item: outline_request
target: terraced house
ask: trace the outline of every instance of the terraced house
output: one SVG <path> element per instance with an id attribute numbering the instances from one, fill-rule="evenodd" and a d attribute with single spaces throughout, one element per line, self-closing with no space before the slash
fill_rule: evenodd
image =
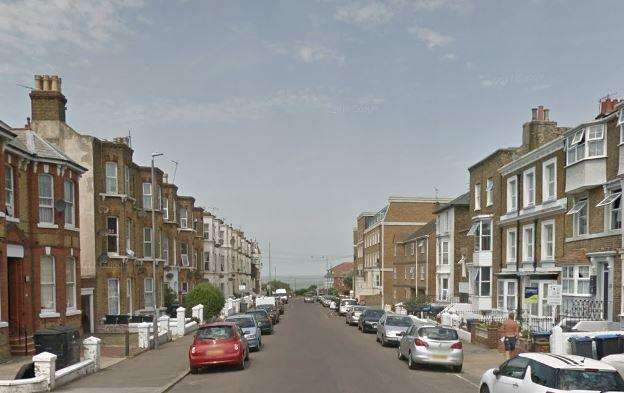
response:
<path id="1" fill-rule="evenodd" d="M 39 329 L 63 325 L 68 325 L 80 328 L 83 309 L 79 296 L 80 292 L 81 252 L 78 230 L 80 217 L 79 192 L 79 179 L 87 170 L 67 156 L 57 147 L 47 142 L 31 130 L 30 124 L 20 129 L 13 129 L 0 121 L 0 157 L 4 164 L 0 168 L 0 180 L 5 186 L 5 191 L 0 197 L 0 203 L 5 207 L 0 215 L 0 360 L 6 360 L 12 355 L 34 355 L 33 333 Z M 51 89 L 51 80 L 47 79 L 46 87 Z"/>

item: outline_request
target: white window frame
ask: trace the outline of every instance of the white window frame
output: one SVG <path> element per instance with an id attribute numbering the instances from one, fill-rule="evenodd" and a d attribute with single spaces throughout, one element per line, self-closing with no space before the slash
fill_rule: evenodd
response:
<path id="1" fill-rule="evenodd" d="M 118 166 L 117 162 L 107 161 L 105 164 L 105 190 L 106 194 L 118 194 Z"/>
<path id="2" fill-rule="evenodd" d="M 564 265 L 561 272 L 562 282 L 562 291 L 563 295 L 570 296 L 591 297 L 590 286 L 590 265 Z M 586 284 L 587 291 L 580 293 L 579 290 L 579 282 L 585 282 Z M 580 276 L 581 269 L 586 273 L 586 277 L 582 278 Z"/>
<path id="3" fill-rule="evenodd" d="M 482 297 L 490 297 L 492 292 L 492 266 L 482 266 L 477 268 L 477 276 L 475 277 L 477 288 L 476 295 Z M 489 286 L 489 291 L 485 294 L 481 285 L 488 282 Z M 489 274 L 487 279 L 483 279 L 483 274 L 482 274 L 485 269 L 489 269 Z"/>
<path id="4" fill-rule="evenodd" d="M 152 186 L 151 182 L 143 182 L 142 185 L 142 193 L 143 209 L 146 210 L 151 210 L 153 207 L 153 197 Z"/>
<path id="5" fill-rule="evenodd" d="M 507 178 L 507 212 L 513 212 L 518 210 L 518 178 L 515 174 L 514 176 Z M 515 191 L 512 192 L 512 183 Z"/>
<path id="6" fill-rule="evenodd" d="M 150 227 L 144 227 L 143 230 L 143 257 L 146 259 L 150 259 L 155 258 L 153 257 L 151 249 L 153 238 L 152 228 Z"/>
<path id="7" fill-rule="evenodd" d="M 126 219 L 125 226 L 125 243 L 126 255 L 130 255 L 129 254 L 134 252 L 132 245 L 133 230 L 134 224 L 132 220 L 130 219 Z"/>
<path id="8" fill-rule="evenodd" d="M 127 311 L 129 315 L 133 315 L 133 291 L 132 278 L 128 277 L 126 281 L 126 301 Z"/>
<path id="9" fill-rule="evenodd" d="M 155 296 L 155 287 L 154 282 L 152 277 L 148 277 L 144 278 L 144 303 L 145 309 L 152 309 L 156 307 Z M 151 290 L 148 290 L 148 282 L 151 283 Z M 148 304 L 148 300 L 153 304 L 149 305 Z"/>
<path id="10" fill-rule="evenodd" d="M 605 224 L 605 228 L 608 230 L 617 230 L 621 229 L 622 219 L 622 190 L 618 188 L 619 189 L 605 189 L 605 196 L 595 207 L 603 207 L 604 212 Z M 619 227 L 614 225 L 614 216 L 619 216 Z"/>
<path id="11" fill-rule="evenodd" d="M 492 219 L 482 219 L 473 223 L 468 233 L 468 236 L 474 236 L 474 252 L 491 252 L 493 247 L 492 243 L 493 237 L 493 224 Z M 489 235 L 483 235 L 483 227 L 485 222 L 489 222 Z M 486 250 L 483 246 L 483 239 L 489 236 L 489 246 Z"/>
<path id="12" fill-rule="evenodd" d="M 6 202 L 6 215 L 10 217 L 15 217 L 15 196 L 14 171 L 12 165 L 5 165 L 5 180 Z"/>
<path id="13" fill-rule="evenodd" d="M 66 298 L 66 310 L 76 310 L 76 260 L 73 256 L 66 259 L 65 270 L 65 276 Z"/>
<path id="14" fill-rule="evenodd" d="M 535 206 L 536 202 L 536 188 L 535 167 L 533 167 L 528 169 L 523 172 L 523 207 L 526 208 Z M 532 179 L 532 188 L 529 187 L 529 183 L 527 179 L 530 175 Z"/>
<path id="15" fill-rule="evenodd" d="M 604 157 L 606 150 L 606 140 L 605 136 L 606 130 L 606 123 L 601 123 L 588 126 L 586 130 L 587 135 L 586 140 L 587 145 L 585 150 L 587 158 Z M 592 146 L 601 146 L 599 153 L 597 150 L 592 154 Z"/>
<path id="16" fill-rule="evenodd" d="M 169 199 L 168 197 L 164 197 L 162 200 L 162 205 L 163 219 L 168 221 L 169 219 Z"/>
<path id="17" fill-rule="evenodd" d="M 40 274 L 41 298 L 41 313 L 56 313 L 56 277 L 55 258 L 51 255 L 43 255 L 40 259 L 40 266 L 42 266 L 45 262 L 49 261 L 51 268 L 51 281 L 43 281 L 43 275 Z M 43 297 L 44 293 L 44 287 L 49 287 L 51 291 L 51 307 L 44 307 L 44 301 Z"/>
<path id="18" fill-rule="evenodd" d="M 548 220 L 541 223 L 541 254 L 540 259 L 543 261 L 554 261 L 555 257 L 556 237 L 556 229 L 554 220 Z M 550 247 L 549 245 L 548 236 L 547 238 L 548 233 L 547 229 L 548 227 L 552 228 L 552 238 L 550 241 Z"/>
<path id="19" fill-rule="evenodd" d="M 571 135 L 566 138 L 566 162 L 568 166 L 586 159 L 598 158 L 605 157 L 607 149 L 606 127 L 606 123 L 595 124 L 589 125 Z M 597 146 L 600 146 L 600 152 L 598 152 Z M 591 150 L 595 150 L 593 155 Z"/>
<path id="20" fill-rule="evenodd" d="M 517 280 L 507 280 L 499 279 L 497 283 L 497 308 L 501 310 L 509 311 L 509 312 L 517 310 L 517 293 L 518 295 L 517 286 Z M 512 308 L 508 307 L 508 303 L 514 304 Z M 510 286 L 513 286 L 513 290 L 510 290 Z M 512 297 L 513 302 L 508 301 Z"/>
<path id="21" fill-rule="evenodd" d="M 71 180 L 65 180 L 63 189 L 64 195 L 65 208 L 64 213 L 64 219 L 65 227 L 73 228 L 76 226 L 75 213 L 75 183 Z"/>
<path id="22" fill-rule="evenodd" d="M 522 226 L 522 262 L 533 262 L 535 259 L 535 224 L 530 224 Z M 527 231 L 531 230 L 530 231 L 530 236 L 527 236 Z"/>
<path id="23" fill-rule="evenodd" d="M 486 206 L 491 206 L 493 203 L 493 193 L 494 183 L 493 178 L 488 178 L 486 181 Z"/>
<path id="24" fill-rule="evenodd" d="M 185 229 L 189 228 L 188 227 L 188 211 L 186 207 L 183 207 L 179 209 L 180 227 L 180 228 Z"/>
<path id="25" fill-rule="evenodd" d="M 557 199 L 557 161 L 556 156 L 542 163 L 542 202 L 552 201 Z M 548 178 L 548 169 L 551 165 L 553 169 L 553 178 L 551 179 Z M 550 185 L 552 185 L 552 195 L 550 192 Z"/>
<path id="26" fill-rule="evenodd" d="M 474 186 L 474 210 L 480 210 L 481 208 L 481 184 L 477 182 Z"/>
<path id="27" fill-rule="evenodd" d="M 132 195 L 131 188 L 130 183 L 131 185 L 130 178 L 130 169 L 128 165 L 124 165 L 124 190 L 125 194 L 129 196 Z"/>
<path id="28" fill-rule="evenodd" d="M 587 235 L 588 233 L 589 217 L 588 200 L 586 196 L 576 198 L 572 207 L 566 214 L 568 215 L 572 215 L 573 225 L 573 236 Z M 582 233 L 580 230 L 580 224 L 581 212 L 585 212 L 584 216 L 585 220 L 585 229 Z"/>
<path id="29" fill-rule="evenodd" d="M 119 279 L 120 278 L 107 278 L 107 315 L 118 315 L 121 313 L 120 304 Z M 117 313 L 114 313 L 111 306 L 116 307 Z M 111 295 L 111 288 L 114 290 L 112 296 Z M 110 285 L 113 284 L 113 287 Z"/>
<path id="30" fill-rule="evenodd" d="M 39 223 L 46 224 L 54 224 L 54 179 L 52 175 L 47 173 L 43 173 L 38 175 L 38 182 L 39 188 L 38 192 L 39 198 Z M 41 183 L 44 178 L 50 180 L 50 194 L 46 195 L 42 194 L 42 188 L 43 188 Z M 43 217 L 45 214 L 45 212 L 48 212 L 51 220 L 44 220 Z"/>
<path id="31" fill-rule="evenodd" d="M 114 254 L 119 254 L 119 221 L 118 217 L 114 216 L 106 216 L 106 225 L 107 247 L 107 252 Z M 115 232 L 110 232 L 112 228 L 109 228 L 109 220 L 115 219 L 115 229 L 114 227 Z M 110 238 L 115 238 L 115 250 L 110 250 Z"/>
<path id="32" fill-rule="evenodd" d="M 506 232 L 506 263 L 516 263 L 517 259 L 517 228 L 508 228 Z M 513 240 L 511 238 L 513 234 Z"/>
<path id="33" fill-rule="evenodd" d="M 181 258 L 182 266 L 187 267 L 191 266 L 190 265 L 188 250 L 189 248 L 188 244 L 184 242 L 180 242 L 180 254 Z M 184 252 L 184 248 L 186 248 L 186 252 Z"/>
<path id="34" fill-rule="evenodd" d="M 162 245 L 162 259 L 164 260 L 164 264 L 165 266 L 169 265 L 170 262 L 169 257 L 169 237 L 166 235 L 163 236 Z"/>
<path id="35" fill-rule="evenodd" d="M 449 263 L 449 241 L 446 239 L 440 241 L 440 264 L 443 265 L 448 265 Z"/>
<path id="36" fill-rule="evenodd" d="M 619 127 L 620 131 L 620 144 L 623 144 L 624 142 L 624 107 L 623 107 L 619 110 L 619 114 L 617 126 Z M 624 304 L 623 302 L 623 306 L 624 308 Z"/>

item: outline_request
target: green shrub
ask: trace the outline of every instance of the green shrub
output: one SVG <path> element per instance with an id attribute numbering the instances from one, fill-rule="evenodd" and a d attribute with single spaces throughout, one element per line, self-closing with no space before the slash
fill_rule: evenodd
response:
<path id="1" fill-rule="evenodd" d="M 225 300 L 222 292 L 218 288 L 211 284 L 207 283 L 200 283 L 193 288 L 184 298 L 184 306 L 189 316 L 193 307 L 201 303 L 204 307 L 204 320 L 208 320 L 213 317 L 218 315 L 224 306 Z"/>

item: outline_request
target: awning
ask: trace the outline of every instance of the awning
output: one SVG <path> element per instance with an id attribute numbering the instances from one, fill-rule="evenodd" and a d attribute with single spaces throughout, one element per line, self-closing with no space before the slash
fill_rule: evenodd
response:
<path id="1" fill-rule="evenodd" d="M 578 212 L 584 208 L 587 203 L 587 200 L 581 200 L 577 202 L 573 205 L 573 207 L 565 214 L 570 215 L 577 214 Z"/>
<path id="2" fill-rule="evenodd" d="M 477 221 L 472 224 L 467 234 L 467 236 L 475 236 L 477 230 L 478 230 L 480 224 L 481 223 Z"/>
<path id="3" fill-rule="evenodd" d="M 597 207 L 601 207 L 605 206 L 610 205 L 614 202 L 619 198 L 621 197 L 622 193 L 623 192 L 615 192 L 610 194 L 609 194 L 595 206 Z"/>

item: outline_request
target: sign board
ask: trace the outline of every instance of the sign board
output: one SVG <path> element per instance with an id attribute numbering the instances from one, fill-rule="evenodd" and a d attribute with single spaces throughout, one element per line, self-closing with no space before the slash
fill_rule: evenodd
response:
<path id="1" fill-rule="evenodd" d="M 469 292 L 469 283 L 467 282 L 459 282 L 459 292 L 461 293 L 468 294 Z"/>
<path id="2" fill-rule="evenodd" d="M 558 284 L 549 284 L 548 286 L 547 303 L 548 305 L 555 306 L 560 306 L 562 303 L 562 286 Z"/>
<path id="3" fill-rule="evenodd" d="M 524 290 L 524 302 L 527 304 L 533 304 L 538 302 L 538 294 L 539 292 L 538 287 L 525 287 Z"/>
<path id="4" fill-rule="evenodd" d="M 245 284 L 241 284 L 240 286 L 239 284 L 239 291 L 244 291 L 246 290 L 246 286 Z"/>

